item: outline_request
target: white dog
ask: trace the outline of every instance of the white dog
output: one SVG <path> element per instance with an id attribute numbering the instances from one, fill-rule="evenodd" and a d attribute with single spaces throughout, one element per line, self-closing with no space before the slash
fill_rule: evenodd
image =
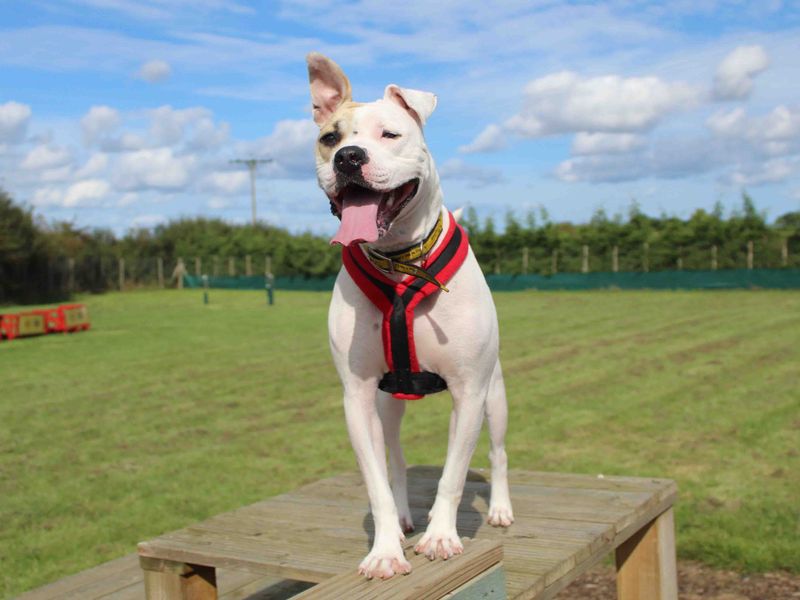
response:
<path id="1" fill-rule="evenodd" d="M 370 103 L 353 103 L 348 79 L 333 61 L 315 52 L 307 56 L 314 120 L 321 130 L 316 147 L 317 178 L 342 224 L 331 242 L 342 244 L 344 265 L 336 280 L 329 311 L 329 336 L 333 358 L 344 388 L 344 406 L 349 435 L 366 484 L 375 525 L 374 545 L 358 569 L 370 579 L 411 571 L 403 552 L 404 533 L 414 530 L 407 497 L 406 465 L 400 443 L 400 428 L 406 401 L 449 387 L 453 400 L 447 455 L 427 530 L 413 549 L 431 558 L 447 559 L 464 550 L 456 530 L 456 517 L 469 465 L 486 414 L 491 444 L 491 498 L 488 521 L 493 526 L 509 526 L 513 521 L 507 478 L 507 460 L 504 444 L 507 421 L 505 389 L 498 355 L 498 328 L 495 308 L 485 279 L 459 225 L 443 205 L 439 179 L 421 129 L 437 105 L 434 94 L 388 85 L 383 99 Z M 389 469 L 386 463 L 385 446 L 389 448 Z"/>

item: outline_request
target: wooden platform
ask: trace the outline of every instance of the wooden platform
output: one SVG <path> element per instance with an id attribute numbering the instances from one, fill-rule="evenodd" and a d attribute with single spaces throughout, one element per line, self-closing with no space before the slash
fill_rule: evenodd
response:
<path id="1" fill-rule="evenodd" d="M 508 598 L 551 598 L 603 557 L 616 549 L 621 588 L 629 598 L 643 597 L 641 589 L 667 590 L 653 598 L 669 598 L 674 584 L 671 508 L 677 493 L 675 482 L 661 479 L 587 476 L 513 470 L 509 475 L 516 522 L 510 529 L 496 529 L 485 524 L 489 497 L 488 474 L 471 470 L 458 516 L 458 531 L 463 537 L 502 541 Z M 347 570 L 354 571 L 370 546 L 373 530 L 366 492 L 359 474 L 350 473 L 309 484 L 295 491 L 248 506 L 138 545 L 145 567 L 155 569 L 159 561 L 218 568 L 220 598 L 241 599 L 268 585 L 272 587 L 253 598 L 287 598 L 305 586 L 280 579 L 321 582 Z M 44 600 L 52 598 L 115 599 L 144 598 L 141 574 L 127 557 L 22 596 L 23 600 Z M 441 469 L 430 467 L 412 467 L 409 471 L 409 497 L 417 533 L 406 542 L 407 557 L 413 557 L 412 547 L 425 528 L 427 513 L 432 503 Z"/>

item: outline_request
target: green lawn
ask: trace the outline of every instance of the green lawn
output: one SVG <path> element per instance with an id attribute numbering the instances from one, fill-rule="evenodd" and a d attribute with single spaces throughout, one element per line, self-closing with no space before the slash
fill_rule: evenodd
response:
<path id="1" fill-rule="evenodd" d="M 328 354 L 326 324 L 328 294 L 280 292 L 275 307 L 266 307 L 263 293 L 213 291 L 207 307 L 198 291 L 131 292 L 85 297 L 94 325 L 89 332 L 0 343 L 0 595 L 4 598 L 133 550 L 137 541 L 355 466 L 343 421 L 339 383 Z M 800 294 L 793 292 L 620 292 L 508 293 L 495 295 L 501 322 L 502 355 L 511 409 L 508 448 L 512 468 L 673 477 L 682 489 L 677 514 L 679 556 L 744 570 L 800 569 L 798 513 L 800 481 Z M 410 463 L 435 463 L 444 460 L 449 402 L 445 394 L 409 405 L 403 433 Z M 485 434 L 472 465 L 488 466 Z"/>

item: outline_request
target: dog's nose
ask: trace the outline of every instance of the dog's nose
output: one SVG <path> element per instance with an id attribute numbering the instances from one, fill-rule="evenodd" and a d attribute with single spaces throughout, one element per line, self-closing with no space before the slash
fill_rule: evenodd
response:
<path id="1" fill-rule="evenodd" d="M 337 151 L 334 157 L 334 165 L 336 170 L 344 174 L 353 174 L 359 171 L 361 167 L 369 161 L 366 151 L 362 148 L 357 146 L 346 146 Z"/>

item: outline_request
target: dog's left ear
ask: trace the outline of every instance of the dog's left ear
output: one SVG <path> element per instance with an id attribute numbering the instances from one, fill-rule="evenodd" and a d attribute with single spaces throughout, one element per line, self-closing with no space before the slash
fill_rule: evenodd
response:
<path id="1" fill-rule="evenodd" d="M 397 103 L 403 108 L 408 111 L 421 127 L 423 126 L 436 107 L 437 101 L 437 97 L 433 93 L 400 87 L 394 84 L 386 86 L 384 99 Z"/>

